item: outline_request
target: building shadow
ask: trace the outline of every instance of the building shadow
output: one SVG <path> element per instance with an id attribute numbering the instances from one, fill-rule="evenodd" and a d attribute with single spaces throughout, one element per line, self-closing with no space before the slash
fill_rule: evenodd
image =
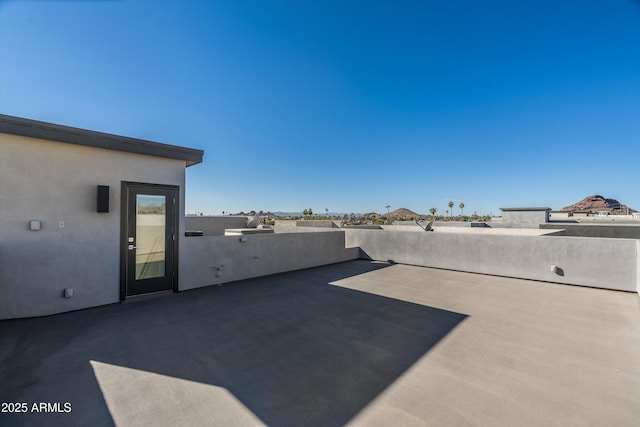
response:
<path id="1" fill-rule="evenodd" d="M 386 264 L 356 261 L 243 281 L 223 286 L 190 291 L 168 297 L 81 311 L 43 318 L 0 323 L 0 332 L 13 336 L 13 352 L 7 357 L 1 375 L 10 382 L 1 396 L 4 401 L 16 399 L 32 400 L 71 401 L 74 405 L 74 413 L 47 415 L 68 424 L 113 425 L 113 421 L 105 412 L 106 407 L 89 364 L 91 360 L 225 388 L 266 425 L 289 426 L 311 425 L 330 426 L 343 425 L 355 416 L 463 320 L 466 315 L 331 285 L 335 281 L 385 268 Z"/>

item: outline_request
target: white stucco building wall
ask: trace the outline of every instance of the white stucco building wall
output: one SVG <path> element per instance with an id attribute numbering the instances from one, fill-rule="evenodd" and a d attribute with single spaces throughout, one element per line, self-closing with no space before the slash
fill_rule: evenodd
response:
<path id="1" fill-rule="evenodd" d="M 55 141 L 0 132 L 0 291 L 0 319 L 45 315 L 111 303 L 119 301 L 120 275 L 121 183 L 125 181 L 170 185 L 179 187 L 179 236 L 184 236 L 184 208 L 185 160 L 175 159 Z M 97 185 L 110 186 L 109 213 L 97 213 Z M 30 223 L 33 219 L 41 222 L 41 230 L 30 231 Z M 65 288 L 74 288 L 73 298 L 63 298 Z"/>

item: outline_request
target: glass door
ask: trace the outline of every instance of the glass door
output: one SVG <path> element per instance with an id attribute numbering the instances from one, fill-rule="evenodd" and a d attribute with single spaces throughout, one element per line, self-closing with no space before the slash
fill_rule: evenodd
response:
<path id="1" fill-rule="evenodd" d="M 175 289 L 176 280 L 175 261 L 177 226 L 176 212 L 176 189 L 171 187 L 136 184 L 126 184 L 124 191 L 126 195 L 126 221 L 123 227 L 123 249 L 125 253 L 124 297 L 128 296 Z"/>

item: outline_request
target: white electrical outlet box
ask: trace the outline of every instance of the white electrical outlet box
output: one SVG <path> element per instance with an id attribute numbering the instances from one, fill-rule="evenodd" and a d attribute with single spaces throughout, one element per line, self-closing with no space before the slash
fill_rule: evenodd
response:
<path id="1" fill-rule="evenodd" d="M 30 230 L 33 231 L 39 231 L 41 228 L 41 221 L 37 220 L 34 220 L 30 221 Z"/>
<path id="2" fill-rule="evenodd" d="M 59 220 L 58 225 L 59 228 L 61 229 L 65 227 L 65 222 L 63 220 Z"/>

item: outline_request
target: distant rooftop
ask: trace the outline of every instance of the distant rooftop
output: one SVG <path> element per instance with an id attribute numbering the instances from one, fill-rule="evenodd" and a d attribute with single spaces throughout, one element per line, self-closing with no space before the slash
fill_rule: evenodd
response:
<path id="1" fill-rule="evenodd" d="M 547 207 L 515 207 L 511 208 L 499 208 L 503 211 L 551 211 L 551 208 Z"/>

